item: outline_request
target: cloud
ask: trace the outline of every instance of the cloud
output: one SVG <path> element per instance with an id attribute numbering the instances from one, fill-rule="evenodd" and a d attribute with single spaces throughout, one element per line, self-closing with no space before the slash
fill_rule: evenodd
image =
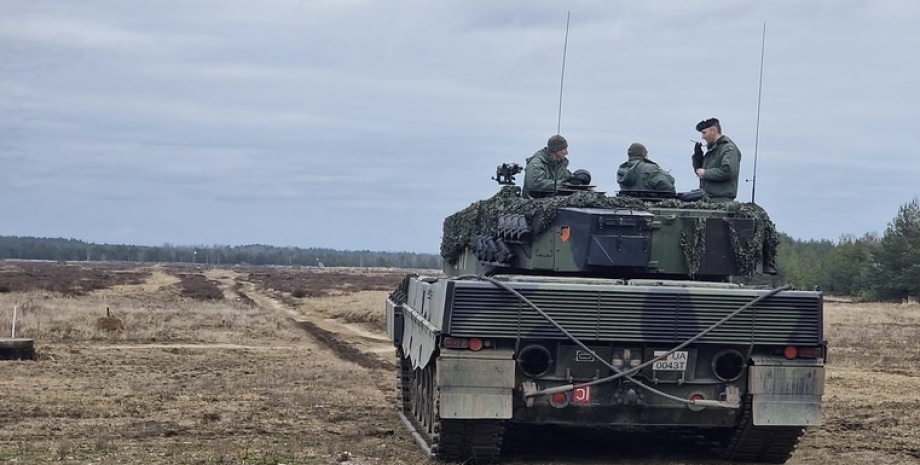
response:
<path id="1" fill-rule="evenodd" d="M 915 196 L 916 162 L 919 64 L 908 58 L 920 40 L 911 20 L 918 8 L 877 1 L 772 2 L 686 1 L 637 3 L 555 2 L 467 2 L 275 1 L 258 5 L 241 1 L 167 1 L 152 5 L 96 0 L 74 4 L 59 2 L 0 5 L 0 156 L 4 162 L 0 195 L 17 206 L 10 211 L 0 234 L 58 235 L 93 240 L 147 243 L 254 243 L 437 252 L 442 218 L 498 190 L 491 177 L 500 162 L 522 163 L 556 131 L 565 17 L 571 11 L 561 126 L 570 143 L 572 167 L 589 169 L 602 190 L 616 191 L 615 171 L 631 141 L 643 141 L 656 161 L 673 173 L 682 191 L 698 185 L 688 162 L 696 121 L 717 115 L 743 152 L 742 178 L 753 177 L 754 141 L 758 138 L 758 201 L 768 209 L 781 230 L 806 239 L 881 230 L 900 205 Z M 762 23 L 768 23 L 760 132 L 756 128 Z M 743 184 L 741 200 L 750 199 L 750 183 Z"/>

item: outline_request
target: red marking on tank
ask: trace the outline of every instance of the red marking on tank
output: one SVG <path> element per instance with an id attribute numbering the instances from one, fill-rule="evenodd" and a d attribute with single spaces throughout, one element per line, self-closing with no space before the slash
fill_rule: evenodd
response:
<path id="1" fill-rule="evenodd" d="M 573 392 L 573 401 L 576 403 L 590 403 L 590 387 L 581 387 L 579 388 L 575 388 Z"/>

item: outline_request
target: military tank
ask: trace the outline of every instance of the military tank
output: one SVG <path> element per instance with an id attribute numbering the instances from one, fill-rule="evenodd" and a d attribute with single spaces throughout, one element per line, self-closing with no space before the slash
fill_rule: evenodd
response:
<path id="1" fill-rule="evenodd" d="M 695 438 L 731 461 L 783 463 L 790 457 L 806 428 L 821 425 L 826 343 L 823 338 L 823 300 L 821 291 L 742 286 L 736 278 L 772 271 L 777 241 L 773 223 L 758 205 L 733 202 L 718 204 L 655 193 L 633 192 L 608 196 L 581 185 L 547 198 L 522 199 L 513 179 L 521 167 L 506 163 L 496 169 L 500 190 L 494 197 L 477 202 L 445 219 L 441 253 L 446 277 L 407 275 L 386 301 L 387 330 L 395 346 L 398 371 L 397 412 L 413 437 L 430 456 L 448 461 L 487 463 L 499 458 L 507 425 L 591 425 L 664 428 Z"/>

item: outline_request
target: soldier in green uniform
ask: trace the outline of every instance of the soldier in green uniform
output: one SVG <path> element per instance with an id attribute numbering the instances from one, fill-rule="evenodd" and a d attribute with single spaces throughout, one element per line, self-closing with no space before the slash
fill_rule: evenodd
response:
<path id="1" fill-rule="evenodd" d="M 705 195 L 704 199 L 711 202 L 718 203 L 733 201 L 737 195 L 738 182 L 740 167 L 741 152 L 732 140 L 723 134 L 719 119 L 711 118 L 700 122 L 696 126 L 696 130 L 700 132 L 707 145 L 707 152 L 703 154 L 702 143 L 696 142 L 692 159 L 693 167 L 697 176 L 700 180 L 700 186 Z"/>
<path id="2" fill-rule="evenodd" d="M 674 177 L 653 161 L 648 159 L 648 151 L 643 144 L 637 142 L 630 145 L 627 151 L 628 160 L 620 165 L 617 174 L 617 180 L 621 191 L 638 191 L 675 192 Z"/>
<path id="3" fill-rule="evenodd" d="M 566 139 L 560 135 L 554 135 L 548 139 L 547 145 L 527 159 L 522 195 L 523 198 L 540 198 L 555 195 L 558 188 L 573 175 L 568 169 L 568 145 Z"/>

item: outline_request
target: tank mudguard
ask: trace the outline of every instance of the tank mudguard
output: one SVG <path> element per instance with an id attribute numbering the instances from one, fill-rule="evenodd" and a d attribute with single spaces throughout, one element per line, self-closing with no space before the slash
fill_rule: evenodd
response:
<path id="1" fill-rule="evenodd" d="M 387 333 L 390 338 L 397 347 L 401 346 L 402 344 L 404 330 L 403 317 L 403 306 L 390 299 L 388 299 L 386 303 L 386 321 Z"/>
<path id="2" fill-rule="evenodd" d="M 439 415 L 443 419 L 510 419 L 512 415 L 512 400 L 515 368 L 514 353 L 512 349 L 499 349 L 476 352 L 465 350 L 443 350 L 438 358 L 437 377 L 440 390 Z"/>
<path id="3" fill-rule="evenodd" d="M 821 365 L 788 364 L 780 365 L 755 365 L 749 367 L 749 392 L 752 396 L 753 424 L 760 426 L 816 426 L 822 424 L 822 398 L 824 391 L 825 368 Z"/>
<path id="4" fill-rule="evenodd" d="M 414 369 L 425 367 L 428 363 L 437 346 L 437 338 L 440 333 L 428 320 L 417 311 L 411 307 L 407 306 L 402 306 L 403 334 L 401 344 L 404 353 L 410 358 Z"/>

